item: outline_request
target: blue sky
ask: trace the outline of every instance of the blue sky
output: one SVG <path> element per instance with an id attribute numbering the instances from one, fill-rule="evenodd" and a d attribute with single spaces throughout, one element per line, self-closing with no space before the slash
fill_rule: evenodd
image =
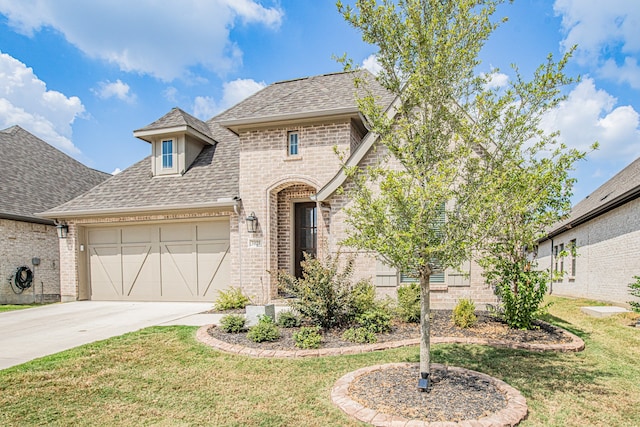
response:
<path id="1" fill-rule="evenodd" d="M 281 80 L 339 71 L 342 67 L 331 58 L 346 53 L 357 63 L 370 67 L 376 48 L 362 42 L 359 34 L 343 21 L 332 0 L 137 0 L 133 2 L 126 0 L 0 0 L 0 129 L 17 124 L 93 168 L 111 173 L 125 168 L 150 154 L 150 145 L 133 137 L 131 132 L 152 122 L 176 106 L 205 120 L 268 84 Z M 582 82 L 567 89 L 568 100 L 544 120 L 545 128 L 562 130 L 561 138 L 570 146 L 587 149 L 592 142 L 599 141 L 600 149 L 578 165 L 574 201 L 580 200 L 640 155 L 640 9 L 636 0 L 517 0 L 514 5 L 502 5 L 498 15 L 510 17 L 494 34 L 482 52 L 480 72 L 499 67 L 505 80 L 511 75 L 510 64 L 515 63 L 526 76 L 551 53 L 559 57 L 569 45 L 579 45 L 567 71 L 582 78 Z"/>

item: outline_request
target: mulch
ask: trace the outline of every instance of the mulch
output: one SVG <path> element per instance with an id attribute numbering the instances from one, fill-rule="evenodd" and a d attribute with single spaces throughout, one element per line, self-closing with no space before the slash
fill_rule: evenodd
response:
<path id="1" fill-rule="evenodd" d="M 533 343 L 552 344 L 570 342 L 571 339 L 559 330 L 541 322 L 536 330 L 517 330 L 509 328 L 504 322 L 487 312 L 476 312 L 478 320 L 475 326 L 468 328 L 458 328 L 451 320 L 452 310 L 432 310 L 431 321 L 431 337 L 478 337 L 524 343 Z M 296 350 L 293 335 L 300 328 L 280 328 L 280 339 L 273 342 L 256 343 L 248 339 L 245 333 L 232 334 L 226 333 L 219 328 L 213 327 L 208 330 L 212 337 L 231 344 L 266 350 Z M 420 337 L 420 328 L 418 324 L 395 322 L 390 333 L 377 334 L 377 342 L 384 342 L 397 341 Z M 342 339 L 343 330 L 332 330 L 322 332 L 323 340 L 320 348 L 334 348 L 349 347 L 356 344 Z"/>
<path id="2" fill-rule="evenodd" d="M 483 378 L 454 370 L 442 369 L 432 369 L 429 393 L 418 391 L 419 369 L 416 365 L 408 368 L 395 368 L 375 370 L 356 378 L 349 387 L 350 398 L 366 407 L 379 412 L 426 422 L 455 422 L 478 419 L 495 413 L 507 407 L 507 399 L 495 385 Z M 487 312 L 476 312 L 478 320 L 475 326 L 468 328 L 459 328 L 453 323 L 451 310 L 431 310 L 431 337 L 474 337 L 533 344 L 554 344 L 570 342 L 571 338 L 567 336 L 560 330 L 541 321 L 534 330 L 517 330 L 509 328 L 504 322 Z M 299 328 L 280 328 L 281 338 L 274 342 L 256 343 L 247 339 L 246 333 L 230 334 L 212 326 L 208 331 L 214 338 L 232 344 L 267 350 L 296 350 L 292 336 Z M 390 333 L 377 335 L 379 342 L 396 341 L 420 337 L 420 325 L 395 322 Z M 336 348 L 356 345 L 341 339 L 342 331 L 324 331 L 321 348 Z"/>

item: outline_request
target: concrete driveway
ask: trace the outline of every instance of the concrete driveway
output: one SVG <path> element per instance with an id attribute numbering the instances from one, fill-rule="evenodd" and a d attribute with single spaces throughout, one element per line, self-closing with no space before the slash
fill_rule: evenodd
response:
<path id="1" fill-rule="evenodd" d="M 84 344 L 108 338 L 147 327 L 159 325 L 186 325 L 197 326 L 214 323 L 218 320 L 216 315 L 202 313 L 212 308 L 212 303 L 201 303 L 123 302 L 80 301 L 76 302 L 54 304 L 26 309 L 0 313 L 0 370 L 37 358 L 55 353 Z"/>

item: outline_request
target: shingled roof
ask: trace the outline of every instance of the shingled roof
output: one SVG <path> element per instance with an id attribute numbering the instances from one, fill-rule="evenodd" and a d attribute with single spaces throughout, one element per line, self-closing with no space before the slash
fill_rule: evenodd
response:
<path id="1" fill-rule="evenodd" d="M 2 152 L 0 159 L 0 218 L 12 219 L 40 223 L 52 223 L 52 221 L 37 216 L 38 213 L 70 200 L 106 180 L 110 175 L 90 168 L 73 159 L 17 125 L 0 131 L 0 145 Z"/>
<path id="2" fill-rule="evenodd" d="M 211 120 L 219 121 L 223 126 L 230 126 L 237 122 L 267 122 L 298 115 L 318 116 L 324 113 L 341 112 L 358 112 L 356 97 L 366 95 L 369 89 L 380 103 L 386 106 L 392 102 L 393 96 L 379 84 L 371 73 L 365 70 L 327 74 L 279 82 L 270 85 Z M 359 89 L 354 88 L 354 78 L 359 78 L 366 81 L 366 85 L 360 85 Z"/>
<path id="3" fill-rule="evenodd" d="M 571 228 L 579 225 L 633 200 L 640 196 L 640 157 L 633 162 L 573 207 L 568 218 L 558 223 L 552 227 L 546 238 L 551 238 Z"/>
<path id="4" fill-rule="evenodd" d="M 231 205 L 234 197 L 238 197 L 238 138 L 230 132 L 213 124 L 210 131 L 219 143 L 213 146 L 205 146 L 193 163 L 182 176 L 162 177 L 152 177 L 150 156 L 133 165 L 87 193 L 44 213 L 48 217 L 62 218 L 67 217 L 105 214 L 123 212 L 142 212 L 163 210 L 213 207 L 217 205 Z"/>
<path id="5" fill-rule="evenodd" d="M 300 113 L 313 115 L 325 111 L 337 110 L 358 113 L 353 80 L 355 76 L 353 72 L 324 75 L 275 83 L 248 98 L 205 123 L 176 108 L 158 120 L 134 132 L 152 132 L 182 126 L 187 126 L 211 137 L 215 144 L 204 148 L 195 161 L 182 176 L 151 177 L 151 159 L 147 158 L 137 163 L 86 194 L 44 213 L 47 217 L 52 218 L 181 209 L 193 209 L 231 205 L 239 195 L 239 138 L 226 127 L 227 120 L 279 117 Z M 384 102 L 391 102 L 391 96 L 375 82 L 373 75 L 366 71 L 360 71 L 361 76 L 371 82 L 370 89 Z"/>
<path id="6" fill-rule="evenodd" d="M 134 130 L 134 136 L 138 137 L 148 142 L 152 141 L 148 136 L 160 133 L 165 130 L 170 131 L 180 130 L 192 134 L 205 143 L 214 144 L 215 142 L 212 137 L 211 130 L 207 124 L 201 120 L 187 113 L 179 108 L 174 107 L 171 111 L 152 123 L 140 129 Z"/>

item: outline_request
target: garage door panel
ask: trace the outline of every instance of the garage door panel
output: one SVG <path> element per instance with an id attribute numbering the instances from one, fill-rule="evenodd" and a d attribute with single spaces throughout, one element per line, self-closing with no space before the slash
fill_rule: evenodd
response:
<path id="1" fill-rule="evenodd" d="M 202 223 L 196 225 L 196 237 L 198 241 L 209 240 L 229 240 L 229 221 L 214 221 L 216 222 Z"/>
<path id="2" fill-rule="evenodd" d="M 190 242 L 189 244 L 170 244 L 162 245 L 161 272 L 162 297 L 170 299 L 182 296 L 189 298 L 195 298 L 198 296 L 196 280 L 195 260 L 194 247 Z"/>
<path id="3" fill-rule="evenodd" d="M 217 297 L 218 291 L 230 287 L 229 221 L 217 221 L 128 226 L 89 230 L 90 269 L 91 297 L 96 300 L 105 299 L 164 301 L 212 301 Z"/>
<path id="4" fill-rule="evenodd" d="M 154 235 L 156 232 L 156 227 L 146 226 L 133 226 L 129 227 L 125 227 L 121 229 L 121 238 L 123 244 L 132 243 L 147 243 L 155 240 Z"/>
<path id="5" fill-rule="evenodd" d="M 91 295 L 97 299 L 119 299 L 123 292 L 122 281 L 122 271 L 121 256 L 119 247 L 114 246 L 112 247 L 93 247 L 89 248 L 90 254 L 90 262 L 92 286 L 95 290 Z"/>
<path id="6" fill-rule="evenodd" d="M 170 225 L 162 226 L 160 230 L 160 242 L 170 242 L 191 241 L 193 237 L 193 233 L 194 225 L 190 224 L 174 224 Z"/>
<path id="7" fill-rule="evenodd" d="M 230 269 L 229 242 L 215 242 L 217 243 L 202 244 L 198 244 L 198 287 L 202 296 L 209 297 L 213 300 L 217 297 L 218 291 L 229 287 Z"/>
<path id="8" fill-rule="evenodd" d="M 157 291 L 155 288 L 157 281 L 157 253 L 153 253 L 151 244 L 136 246 L 122 246 L 122 261 L 124 297 L 134 297 L 142 299 L 152 298 Z"/>

